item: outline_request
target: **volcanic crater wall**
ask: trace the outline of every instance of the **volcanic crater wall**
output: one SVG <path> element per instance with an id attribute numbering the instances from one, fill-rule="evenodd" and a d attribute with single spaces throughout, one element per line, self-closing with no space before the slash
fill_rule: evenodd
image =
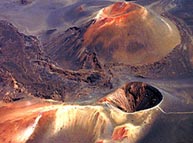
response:
<path id="1" fill-rule="evenodd" d="M 33 26 L 33 21 L 28 25 L 41 33 L 39 37 L 22 34 L 17 28 L 17 24 L 13 25 L 6 21 L 0 20 L 0 97 L 4 102 L 0 101 L 0 142 L 14 142 L 18 143 L 25 142 L 31 143 L 42 142 L 66 142 L 80 143 L 93 142 L 97 143 L 128 142 L 132 143 L 141 142 L 178 142 L 176 141 L 192 143 L 192 79 L 193 71 L 191 33 L 184 23 L 170 13 L 166 12 L 159 14 L 150 9 L 139 5 L 135 3 L 121 2 L 115 3 L 108 1 L 86 2 L 81 6 L 82 2 L 74 1 L 73 5 L 68 7 L 61 7 L 55 10 L 58 5 L 53 3 L 51 14 L 49 13 L 47 26 L 56 24 L 54 29 L 44 30 L 42 35 L 42 29 L 36 28 L 42 25 L 42 18 L 37 26 Z M 96 13 L 96 18 L 89 18 L 80 24 L 63 31 L 56 25 L 62 25 L 65 19 L 69 22 L 73 19 L 67 14 L 74 11 L 73 16 L 77 18 L 90 15 L 88 5 L 96 10 L 100 7 L 105 7 Z M 23 18 L 24 22 L 28 12 L 27 7 L 32 11 L 34 5 L 38 6 L 45 1 L 38 1 L 24 0 L 19 3 L 20 8 L 26 10 L 26 14 Z M 152 4 L 163 6 L 169 2 L 165 0 Z M 138 0 L 143 4 L 147 4 L 152 1 Z M 60 22 L 57 16 L 64 11 Z M 13 3 L 9 2 L 3 1 L 9 6 Z M 55 22 L 49 19 L 54 15 Z M 69 6 L 72 1 L 65 1 Z M 14 10 L 18 10 L 18 2 L 16 6 Z M 92 6 L 97 3 L 98 8 Z M 48 10 L 44 6 L 42 10 Z"/>

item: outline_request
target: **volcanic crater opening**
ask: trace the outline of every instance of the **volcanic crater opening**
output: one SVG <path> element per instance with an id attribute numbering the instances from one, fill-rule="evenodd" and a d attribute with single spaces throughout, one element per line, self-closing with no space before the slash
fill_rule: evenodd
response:
<path id="1" fill-rule="evenodd" d="M 105 102 L 110 104 L 115 107 L 119 108 L 121 110 L 129 113 L 138 111 L 155 107 L 157 105 L 162 101 L 163 97 L 160 91 L 154 87 L 146 83 L 142 82 L 129 82 L 131 83 L 127 83 L 127 84 L 111 93 L 99 100 L 100 103 L 104 103 Z"/>

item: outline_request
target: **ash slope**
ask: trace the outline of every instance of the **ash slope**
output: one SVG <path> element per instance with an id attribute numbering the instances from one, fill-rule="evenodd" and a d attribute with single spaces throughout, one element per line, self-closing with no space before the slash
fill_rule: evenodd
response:
<path id="1" fill-rule="evenodd" d="M 2 142 L 7 142 L 11 141 L 20 142 L 58 142 L 62 141 L 71 142 L 108 142 L 130 142 L 134 143 L 141 142 L 158 142 L 162 143 L 177 142 L 177 141 L 190 143 L 193 141 L 192 134 L 192 103 L 193 105 L 192 96 L 192 69 L 190 53 L 192 45 L 189 39 L 191 38 L 186 26 L 167 13 L 165 16 L 169 17 L 178 28 L 181 38 L 181 43 L 168 53 L 161 59 L 150 64 L 146 64 L 141 66 L 132 66 L 126 63 L 110 63 L 106 60 L 102 60 L 105 56 L 99 54 L 94 48 L 83 47 L 84 43 L 84 36 L 88 29 L 98 22 L 93 20 L 80 26 L 70 28 L 64 32 L 51 34 L 50 38 L 46 42 L 42 47 L 39 40 L 35 37 L 22 34 L 10 23 L 3 21 L 0 22 L 0 38 L 1 42 L 0 55 L 0 92 L 6 102 L 17 101 L 12 103 L 0 103 L 0 113 L 2 118 L 0 122 L 0 134 Z M 135 97 L 125 94 L 123 88 L 118 88 L 133 80 L 144 81 L 159 89 L 164 97 L 162 102 L 154 108 L 133 113 L 127 113 L 123 111 L 133 110 L 130 105 L 126 107 L 127 103 L 126 96 L 130 101 Z M 32 99 L 34 96 L 57 100 L 64 101 L 64 104 L 56 102 L 49 102 L 48 100 Z M 144 95 L 135 99 L 139 102 Z M 135 110 L 141 107 L 136 104 L 134 106 Z M 116 98 L 117 92 L 121 94 L 120 97 Z M 85 117 L 90 120 L 85 123 Z M 96 105 L 96 101 L 103 102 Z M 141 102 L 148 106 L 148 102 Z M 13 133 L 13 128 L 18 131 Z M 145 88 L 139 88 L 139 92 Z M 159 80 L 164 77 L 166 80 Z M 27 98 L 22 101 L 17 100 Z"/>
<path id="2" fill-rule="evenodd" d="M 115 72 L 118 71 L 125 75 L 132 74 L 153 78 L 160 78 L 190 76 L 192 73 L 192 67 L 189 55 L 192 45 L 189 39 L 191 39 L 190 35 L 186 32 L 182 26 L 178 21 L 174 21 L 171 15 L 172 23 L 167 18 L 161 17 L 138 5 L 133 3 L 116 3 L 101 10 L 94 21 L 91 21 L 86 24 L 79 27 L 74 27 L 55 37 L 50 39 L 45 45 L 45 50 L 52 60 L 56 61 L 58 65 L 65 69 L 69 69 L 76 70 L 81 68 L 84 69 L 102 69 L 106 71 L 110 70 Z M 175 22 L 176 22 L 177 28 L 172 22 Z M 123 73 L 125 69 L 128 72 Z M 135 25 L 138 24 L 138 27 Z M 179 30 L 178 32 L 177 26 Z"/>
<path id="3" fill-rule="evenodd" d="M 131 66 L 129 61 L 126 63 L 117 62 L 117 59 L 124 56 L 115 56 L 115 58 L 111 58 L 115 52 L 110 48 L 110 54 L 105 46 L 107 41 L 102 41 L 98 43 L 86 42 L 86 46 L 84 41 L 88 41 L 88 35 L 92 33 L 92 29 L 99 23 L 103 26 L 105 23 L 109 26 L 103 30 L 98 30 L 99 32 L 95 32 L 94 35 L 90 35 L 92 42 L 92 36 L 96 36 L 103 37 L 106 29 L 113 27 L 114 24 L 104 21 L 103 17 L 99 19 L 93 20 L 79 27 L 74 27 L 70 28 L 63 33 L 53 35 L 48 39 L 47 43 L 41 46 L 39 40 L 32 36 L 26 36 L 18 32 L 16 28 L 10 24 L 4 21 L 1 21 L 1 64 L 1 78 L 6 71 L 19 85 L 34 96 L 65 101 L 70 101 L 90 99 L 96 98 L 96 95 L 100 97 L 122 85 L 122 83 L 127 83 L 129 75 L 153 78 L 166 78 L 170 77 L 174 78 L 178 78 L 182 76 L 189 76 L 192 72 L 192 67 L 190 63 L 190 59 L 188 57 L 188 52 L 183 48 L 188 44 L 185 40 L 188 36 L 185 32 L 180 31 L 181 36 L 183 35 L 181 44 L 174 46 L 172 51 L 159 61 L 155 61 L 151 64 L 145 64 L 141 66 Z M 132 11 L 129 9 L 133 7 L 138 10 L 133 12 L 142 16 L 139 12 L 144 10 L 148 14 L 146 9 L 132 3 L 123 3 L 126 14 L 120 15 L 118 19 L 122 18 L 125 23 L 129 23 L 128 19 L 132 18 Z M 10 88 L 14 88 L 12 79 L 10 78 Z M 148 41 L 142 38 L 139 38 L 139 42 Z M 6 81 L 2 80 L 2 89 L 3 89 Z M 112 5 L 105 9 L 110 11 L 113 5 Z M 141 53 L 147 50 L 142 46 Z M 138 32 L 134 31 L 134 36 L 138 36 Z M 115 8 L 122 3 L 115 3 Z M 117 22 L 117 16 L 112 20 Z M 13 93 L 17 93 L 16 89 L 13 89 Z M 159 21 L 167 27 L 166 23 Z M 129 28 L 132 29 L 132 21 Z M 139 43 L 136 48 L 140 48 Z M 127 51 L 129 55 L 132 51 Z M 113 37 L 117 35 L 112 33 Z M 105 59 L 106 57 L 110 57 L 110 59 Z M 108 20 L 108 16 L 104 19 Z M 107 38 L 110 35 L 106 35 Z M 176 61 L 180 61 L 177 64 Z"/>

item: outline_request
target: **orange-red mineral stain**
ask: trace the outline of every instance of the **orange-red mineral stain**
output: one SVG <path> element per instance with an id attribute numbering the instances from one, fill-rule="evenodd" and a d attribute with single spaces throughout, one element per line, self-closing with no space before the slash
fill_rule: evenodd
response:
<path id="1" fill-rule="evenodd" d="M 178 29 L 176 27 L 171 21 L 156 14 L 139 5 L 133 3 L 125 2 L 119 2 L 106 7 L 99 11 L 96 17 L 96 21 L 88 28 L 84 35 L 84 41 L 83 46 L 87 48 L 88 50 L 95 51 L 100 61 L 105 62 L 109 62 L 129 64 L 134 66 L 139 65 L 150 64 L 160 60 L 173 50 L 181 41 Z"/>
<path id="2" fill-rule="evenodd" d="M 128 133 L 126 128 L 124 127 L 120 127 L 122 128 L 118 128 L 114 130 L 112 137 L 113 140 L 121 140 L 125 138 L 125 136 L 126 138 Z"/>

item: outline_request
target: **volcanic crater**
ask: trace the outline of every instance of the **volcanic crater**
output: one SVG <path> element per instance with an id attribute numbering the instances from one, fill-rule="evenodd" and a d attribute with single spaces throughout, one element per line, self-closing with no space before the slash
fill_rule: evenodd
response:
<path id="1" fill-rule="evenodd" d="M 192 142 L 192 135 L 185 131 L 192 131 L 192 84 L 193 67 L 192 62 L 192 36 L 190 31 L 183 22 L 164 9 L 162 14 L 157 12 L 165 5 L 173 5 L 168 0 L 158 1 L 156 2 L 139 0 L 139 3 L 150 5 L 145 7 L 133 2 L 124 2 L 100 1 L 99 6 L 100 10 L 93 6 L 96 2 L 91 1 L 82 5 L 82 1 L 64 2 L 62 9 L 71 8 L 74 12 L 78 6 L 87 15 L 86 9 L 91 12 L 90 5 L 93 9 L 93 15 L 86 17 L 80 25 L 73 26 L 63 30 L 59 27 L 36 29 L 38 34 L 27 35 L 18 30 L 18 24 L 16 20 L 12 25 L 5 17 L 11 17 L 10 13 L 2 15 L 4 20 L 0 20 L 0 113 L 1 117 L 0 124 L 0 142 L 29 143 L 47 142 L 78 143 L 101 143 L 124 142 L 136 143 L 141 142 L 153 142 L 150 140 L 161 142 L 177 142 L 179 137 L 188 142 Z M 21 1 L 19 15 L 25 10 L 24 22 L 26 15 L 45 0 Z M 45 20 L 49 21 L 50 16 L 57 11 L 57 6 L 62 4 L 62 1 L 48 8 L 42 7 L 42 11 L 48 12 L 50 10 L 52 14 L 40 15 Z M 69 13 L 61 14 L 61 21 Z M 6 1 L 3 3 L 7 5 L 11 4 Z M 36 18 L 32 13 L 32 19 Z M 177 5 L 177 1 L 173 2 Z M 17 9 L 17 5 L 13 8 Z"/>

